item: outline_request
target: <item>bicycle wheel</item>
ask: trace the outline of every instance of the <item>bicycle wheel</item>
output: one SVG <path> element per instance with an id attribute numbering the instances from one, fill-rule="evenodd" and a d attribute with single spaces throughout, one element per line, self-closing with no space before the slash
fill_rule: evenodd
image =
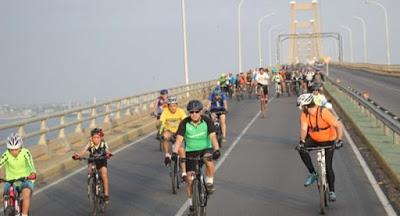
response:
<path id="1" fill-rule="evenodd" d="M 321 214 L 325 214 L 325 209 L 326 195 L 325 188 L 323 184 L 323 175 L 322 177 L 321 172 L 319 172 L 318 179 L 318 186 L 320 202 L 320 212 Z"/>
<path id="2" fill-rule="evenodd" d="M 192 202 L 194 210 L 194 214 L 195 216 L 199 216 L 200 214 L 200 200 L 199 189 L 199 185 L 200 183 L 198 179 L 194 179 L 192 183 Z"/>
<path id="3" fill-rule="evenodd" d="M 206 214 L 206 209 L 208 197 L 207 192 L 207 188 L 206 190 L 204 179 L 201 185 L 199 181 L 199 183 L 198 188 L 199 186 L 199 193 L 200 207 L 199 211 L 200 209 L 199 215 L 201 216 L 205 216 Z"/>
<path id="4" fill-rule="evenodd" d="M 89 180 L 88 185 L 88 194 L 89 206 L 89 210 L 91 215 L 97 215 L 98 203 L 96 193 L 96 185 L 92 176 Z"/>
<path id="5" fill-rule="evenodd" d="M 104 215 L 106 210 L 106 206 L 104 194 L 104 185 L 103 181 L 100 180 L 99 185 L 99 192 L 98 201 L 99 211 L 99 215 Z"/>
<path id="6" fill-rule="evenodd" d="M 178 164 L 176 160 L 175 159 L 171 165 L 172 172 L 171 173 L 171 179 L 172 193 L 175 194 L 177 193 L 178 183 L 178 175 L 177 164 Z"/>
<path id="7" fill-rule="evenodd" d="M 11 206 L 8 206 L 8 207 L 4 209 L 4 216 L 15 216 L 15 208 Z"/>

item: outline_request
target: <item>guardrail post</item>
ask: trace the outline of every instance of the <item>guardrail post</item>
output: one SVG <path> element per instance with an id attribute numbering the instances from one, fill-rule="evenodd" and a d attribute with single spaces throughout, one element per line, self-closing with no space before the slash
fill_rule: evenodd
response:
<path id="1" fill-rule="evenodd" d="M 65 127 L 62 127 L 59 131 L 58 138 L 63 138 L 67 137 L 65 135 Z M 60 117 L 60 125 L 63 126 L 65 125 L 65 115 L 64 115 Z"/>
<path id="2" fill-rule="evenodd" d="M 40 145 L 47 145 L 47 132 L 43 132 L 44 131 L 47 130 L 47 119 L 43 119 L 42 121 L 41 119 L 40 131 L 42 132 L 44 133 L 41 133 L 38 143 Z"/>
<path id="3" fill-rule="evenodd" d="M 120 110 L 121 112 L 121 100 L 117 102 L 116 110 L 116 114 L 115 119 L 120 119 L 121 117 L 120 112 L 121 114 Z"/>
<path id="4" fill-rule="evenodd" d="M 134 97 L 133 101 L 134 105 L 134 112 L 135 114 L 139 114 L 140 110 L 140 102 L 139 104 L 140 98 L 138 97 Z"/>
<path id="5" fill-rule="evenodd" d="M 82 117 L 82 113 L 83 112 L 79 111 L 77 113 L 77 120 L 79 121 L 76 126 L 75 131 L 77 133 L 81 133 L 82 131 L 82 121 L 81 123 Z"/>
<path id="6" fill-rule="evenodd" d="M 93 107 L 91 113 L 91 117 L 93 118 L 90 123 L 89 127 L 91 128 L 95 128 L 96 126 L 96 107 Z"/>
<path id="7" fill-rule="evenodd" d="M 141 103 L 141 110 L 142 112 L 146 112 L 147 110 L 147 106 L 146 108 L 147 104 L 145 103 L 147 103 L 148 95 L 144 95 L 142 96 L 141 97 L 141 101 L 140 99 Z"/>
<path id="8" fill-rule="evenodd" d="M 400 137 L 398 133 L 397 135 L 397 133 L 393 131 L 393 143 L 396 144 L 400 144 Z"/>
<path id="9" fill-rule="evenodd" d="M 384 133 L 384 135 L 388 135 L 389 131 L 389 128 L 382 122 Z"/>
<path id="10" fill-rule="evenodd" d="M 110 114 L 106 114 L 103 121 L 105 123 L 110 123 Z M 106 113 L 110 112 L 110 104 L 106 104 L 105 107 L 105 111 Z"/>
<path id="11" fill-rule="evenodd" d="M 18 128 L 18 134 L 22 137 L 26 136 L 25 135 L 25 125 L 20 125 Z"/>
<path id="12" fill-rule="evenodd" d="M 131 110 L 131 100 L 133 99 L 129 98 L 127 99 L 126 100 L 126 106 L 127 108 L 125 114 L 127 116 L 131 116 L 132 115 Z"/>

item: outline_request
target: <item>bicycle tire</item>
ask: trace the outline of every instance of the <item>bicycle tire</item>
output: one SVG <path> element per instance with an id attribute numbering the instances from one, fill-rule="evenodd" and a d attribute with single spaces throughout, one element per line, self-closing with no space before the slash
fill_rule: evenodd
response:
<path id="1" fill-rule="evenodd" d="M 196 216 L 200 216 L 200 201 L 199 188 L 198 183 L 199 185 L 199 181 L 198 179 L 194 179 L 192 183 L 192 200 L 194 211 L 194 215 Z"/>
<path id="2" fill-rule="evenodd" d="M 172 168 L 171 183 L 172 189 L 172 193 L 175 194 L 177 193 L 177 188 L 178 188 L 177 184 L 178 178 L 177 161 L 173 161 L 171 168 Z"/>
<path id="3" fill-rule="evenodd" d="M 104 215 L 106 210 L 105 196 L 104 193 L 104 184 L 102 180 L 100 180 L 99 185 L 100 190 L 99 192 L 100 196 L 97 198 L 99 198 L 98 201 L 99 211 L 98 209 L 99 215 Z"/>
<path id="4" fill-rule="evenodd" d="M 8 206 L 8 207 L 4 209 L 4 216 L 15 216 L 15 208 L 11 206 Z"/>
<path id="5" fill-rule="evenodd" d="M 205 180 L 203 178 L 202 184 L 198 184 L 199 190 L 200 209 L 199 215 L 202 216 L 206 216 L 206 209 L 208 196 L 207 191 L 205 184 Z"/>
<path id="6" fill-rule="evenodd" d="M 325 214 L 325 197 L 326 199 L 325 194 L 326 196 L 325 188 L 322 182 L 323 178 L 322 180 L 323 176 L 322 177 L 321 172 L 319 172 L 318 179 L 318 188 L 319 192 L 320 206 L 320 212 L 321 214 Z M 320 169 L 322 168 L 318 168 Z M 322 170 L 318 170 L 320 171 Z"/>
<path id="7" fill-rule="evenodd" d="M 96 191 L 96 186 L 93 177 L 91 177 L 88 182 L 88 194 L 89 206 L 90 214 L 93 215 L 97 215 L 97 204 L 98 204 L 97 200 Z"/>

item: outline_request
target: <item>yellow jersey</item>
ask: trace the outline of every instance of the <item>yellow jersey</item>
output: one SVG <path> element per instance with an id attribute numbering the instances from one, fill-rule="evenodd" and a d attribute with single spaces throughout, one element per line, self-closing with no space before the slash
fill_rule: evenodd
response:
<path id="1" fill-rule="evenodd" d="M 186 114 L 184 110 L 178 107 L 175 113 L 171 113 L 169 109 L 168 108 L 164 108 L 160 117 L 161 124 L 161 128 L 163 129 L 166 129 L 174 133 L 176 133 L 178 129 L 179 124 L 182 120 L 186 118 Z"/>

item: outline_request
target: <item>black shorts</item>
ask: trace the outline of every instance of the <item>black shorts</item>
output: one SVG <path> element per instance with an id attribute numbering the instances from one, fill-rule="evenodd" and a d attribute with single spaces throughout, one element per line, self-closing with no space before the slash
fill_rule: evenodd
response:
<path id="1" fill-rule="evenodd" d="M 103 167 L 107 167 L 107 160 L 99 160 L 101 161 L 97 161 L 95 162 L 96 168 L 97 169 L 101 169 Z"/>
<path id="2" fill-rule="evenodd" d="M 257 83 L 257 86 L 259 86 L 263 88 L 263 90 L 264 96 L 268 95 L 268 85 L 263 85 L 259 83 Z"/>
<path id="3" fill-rule="evenodd" d="M 198 157 L 202 157 L 207 153 L 211 154 L 213 153 L 213 149 L 205 149 L 203 150 L 190 152 L 186 152 L 186 156 L 187 158 Z M 197 161 L 187 160 L 186 161 L 186 172 L 194 171 L 195 170 Z M 211 158 L 210 160 L 212 160 Z"/>

